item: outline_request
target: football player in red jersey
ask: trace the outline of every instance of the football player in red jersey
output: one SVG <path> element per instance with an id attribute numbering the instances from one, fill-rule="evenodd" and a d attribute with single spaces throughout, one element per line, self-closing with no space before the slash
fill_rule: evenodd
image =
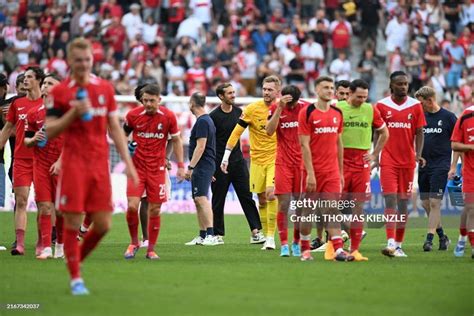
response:
<path id="1" fill-rule="evenodd" d="M 149 220 L 148 225 L 148 235 L 149 241 L 146 258 L 151 259 L 160 259 L 154 250 L 160 227 L 160 214 L 161 204 L 167 201 L 166 186 L 166 146 L 169 134 L 171 135 L 175 154 L 178 160 L 178 180 L 184 180 L 183 149 L 176 118 L 173 112 L 160 105 L 160 89 L 158 85 L 149 84 L 141 90 L 141 101 L 143 105 L 135 108 L 127 113 L 124 129 L 127 134 L 133 133 L 133 140 L 138 144 L 132 158 L 139 175 L 139 185 L 135 186 L 130 179 L 127 186 L 128 208 L 126 217 L 131 238 L 131 243 L 123 256 L 127 259 L 133 259 L 139 248 L 138 231 L 139 218 L 138 211 L 140 200 L 145 190 L 147 195 Z"/>
<path id="2" fill-rule="evenodd" d="M 415 169 L 417 161 L 422 168 L 426 162 L 421 156 L 424 141 L 423 128 L 426 124 L 424 113 L 421 103 L 417 100 L 408 96 L 408 77 L 403 71 L 396 71 L 390 75 L 390 83 L 391 95 L 377 102 L 376 106 L 387 125 L 390 137 L 382 151 L 380 163 L 380 179 L 385 201 L 385 214 L 389 217 L 386 226 L 387 247 L 382 250 L 383 254 L 390 257 L 403 257 L 407 256 L 401 248 L 404 236 L 408 212 L 408 201 L 411 195 Z"/>
<path id="3" fill-rule="evenodd" d="M 109 149 L 107 141 L 107 130 L 127 168 L 127 175 L 138 184 L 138 176 L 127 149 L 125 135 L 119 123 L 113 87 L 110 83 L 91 74 L 93 62 L 91 44 L 83 38 L 77 38 L 68 45 L 68 62 L 71 68 L 71 76 L 53 88 L 47 101 L 46 135 L 48 139 L 52 139 L 63 133 L 65 137 L 56 203 L 64 217 L 64 250 L 67 264 L 71 279 L 71 291 L 73 295 L 85 295 L 90 294 L 81 278 L 80 265 L 98 244 L 110 228 L 112 211 L 112 192 L 109 169 Z M 93 224 L 86 235 L 80 247 L 76 238 L 84 212 L 90 213 Z"/>
<path id="4" fill-rule="evenodd" d="M 43 129 L 46 113 L 44 103 L 39 106 L 31 109 L 27 114 L 27 123 L 25 127 L 25 137 L 24 142 L 26 146 L 34 148 L 33 157 L 33 181 L 35 189 L 35 198 L 38 208 L 41 251 L 37 256 L 37 259 L 47 259 L 52 257 L 51 239 L 52 225 L 52 212 L 54 212 L 54 205 L 57 181 L 57 177 L 60 166 L 60 156 L 63 145 L 63 137 L 61 136 L 48 142 Z M 41 90 L 44 99 L 47 97 L 51 88 L 60 82 L 60 78 L 51 74 L 44 77 Z M 62 216 L 57 216 L 57 242 L 55 254 L 55 258 L 63 258 L 62 225 Z"/>
<path id="5" fill-rule="evenodd" d="M 303 186 L 303 172 L 301 148 L 298 139 L 298 117 L 300 110 L 308 104 L 304 101 L 300 101 L 301 92 L 297 86 L 290 85 L 283 88 L 281 92 L 282 96 L 279 103 L 271 106 L 269 120 L 266 127 L 267 134 L 271 136 L 276 132 L 277 134 L 277 153 L 275 165 L 275 194 L 278 199 L 277 225 L 281 244 L 281 257 L 288 257 L 290 254 L 288 243 L 288 212 L 292 198 L 300 198 Z M 299 223 L 294 223 L 294 229 L 292 249 L 293 256 L 301 257 L 301 253 L 299 244 L 300 238 Z"/>
<path id="6" fill-rule="evenodd" d="M 299 112 L 298 129 L 299 139 L 302 147 L 303 161 L 307 175 L 306 180 L 306 197 L 319 204 L 318 208 L 321 212 L 331 239 L 334 252 L 330 257 L 325 256 L 326 260 L 353 261 L 354 257 L 345 252 L 343 248 L 343 241 L 341 234 L 340 224 L 333 219 L 326 220 L 324 216 L 338 215 L 338 210 L 331 205 L 333 201 L 339 199 L 341 191 L 344 185 L 343 168 L 343 147 L 341 135 L 343 127 L 343 116 L 341 110 L 330 105 L 334 94 L 334 81 L 331 77 L 321 76 L 315 82 L 318 101 L 304 108 Z M 310 249 L 311 222 L 301 222 L 301 235 L 302 261 L 312 260 Z M 312 210 L 307 208 L 303 210 L 303 215 L 311 215 Z"/>
<path id="7" fill-rule="evenodd" d="M 7 121 L 0 135 L 0 147 L 3 148 L 13 129 L 16 128 L 15 160 L 13 167 L 13 184 L 15 195 L 16 210 L 15 217 L 16 247 L 11 250 L 11 255 L 24 255 L 24 238 L 27 222 L 26 210 L 30 187 L 33 180 L 33 148 L 28 148 L 24 145 L 25 125 L 28 111 L 43 104 L 43 100 L 41 94 L 40 84 L 44 77 L 44 72 L 38 67 L 29 67 L 25 73 L 24 86 L 27 92 L 27 95 L 14 100 L 9 109 L 7 117 Z"/>

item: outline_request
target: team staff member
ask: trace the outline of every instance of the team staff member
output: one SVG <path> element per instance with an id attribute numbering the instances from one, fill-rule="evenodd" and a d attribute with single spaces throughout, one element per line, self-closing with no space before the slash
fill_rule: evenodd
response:
<path id="1" fill-rule="evenodd" d="M 224 208 L 226 196 L 231 183 L 237 195 L 249 225 L 251 232 L 250 243 L 254 244 L 263 243 L 265 240 L 264 236 L 260 231 L 262 227 L 256 205 L 249 188 L 249 173 L 247 165 L 242 154 L 239 141 L 234 148 L 229 158 L 229 164 L 228 173 L 224 173 L 220 168 L 216 168 L 214 176 L 216 180 L 211 183 L 212 197 L 212 205 L 214 225 L 214 232 L 216 235 L 219 243 L 223 243 L 223 236 L 225 235 L 224 216 Z M 235 90 L 230 83 L 222 83 L 216 89 L 216 95 L 221 101 L 221 105 L 215 108 L 210 114 L 216 128 L 216 164 L 219 165 L 224 155 L 227 141 L 239 119 L 242 113 L 241 109 L 235 106 Z"/>
<path id="2" fill-rule="evenodd" d="M 274 237 L 276 225 L 277 202 L 274 192 L 275 160 L 276 156 L 276 135 L 269 136 L 265 130 L 269 112 L 269 108 L 273 105 L 280 92 L 281 86 L 281 82 L 279 78 L 275 76 L 269 76 L 263 79 L 263 99 L 250 104 L 245 109 L 239 121 L 228 140 L 221 166 L 222 172 L 227 173 L 227 169 L 231 152 L 236 145 L 245 128 L 249 127 L 250 145 L 250 156 L 251 160 L 250 171 L 250 190 L 258 195 L 260 216 L 266 240 L 261 250 L 272 250 L 276 249 Z"/>

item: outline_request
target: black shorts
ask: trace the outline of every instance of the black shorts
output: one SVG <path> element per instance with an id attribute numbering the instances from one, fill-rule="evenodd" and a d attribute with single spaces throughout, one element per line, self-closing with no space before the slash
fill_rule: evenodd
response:
<path id="1" fill-rule="evenodd" d="M 208 196 L 209 190 L 215 170 L 210 168 L 198 168 L 200 167 L 194 169 L 192 175 L 191 179 L 192 197 L 194 198 L 202 196 Z"/>
<path id="2" fill-rule="evenodd" d="M 419 169 L 418 180 L 419 189 L 420 193 L 420 197 L 422 200 L 426 200 L 430 198 L 439 199 L 443 199 L 444 194 L 448 178 L 447 180 L 449 169 L 429 169 L 427 170 Z"/>

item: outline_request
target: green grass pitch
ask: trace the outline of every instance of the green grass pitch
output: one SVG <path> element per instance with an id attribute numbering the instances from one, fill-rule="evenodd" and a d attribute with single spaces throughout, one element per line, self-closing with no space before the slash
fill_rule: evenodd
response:
<path id="1" fill-rule="evenodd" d="M 361 252 L 369 258 L 369 262 L 340 263 L 323 261 L 322 254 L 316 254 L 313 262 L 300 262 L 298 257 L 280 258 L 279 251 L 261 251 L 259 245 L 250 245 L 248 228 L 244 216 L 227 216 L 225 245 L 213 247 L 187 247 L 183 244 L 192 239 L 197 232 L 195 215 L 163 215 L 157 251 L 161 258 L 160 262 L 145 260 L 145 250 L 141 249 L 134 260 L 125 261 L 122 256 L 129 241 L 124 215 L 114 215 L 112 231 L 82 267 L 83 276 L 91 293 L 89 297 L 73 297 L 69 294 L 68 277 L 63 260 L 38 261 L 34 258 L 35 228 L 35 214 L 29 214 L 30 226 L 27 233 L 27 254 L 23 257 L 12 257 L 7 250 L 0 253 L 0 315 L 108 315 L 340 315 L 474 315 L 474 266 L 468 249 L 465 258 L 453 258 L 452 244 L 447 252 L 434 251 L 424 254 L 421 249 L 425 234 L 425 218 L 413 222 L 407 233 L 404 248 L 409 257 L 389 259 L 379 253 L 384 244 L 385 234 L 383 229 L 368 229 L 368 235 L 362 243 Z M 11 213 L 0 213 L 0 245 L 9 246 L 14 238 L 12 230 L 13 217 Z M 9 303 L 40 303 L 39 310 L 8 310 L 4 307 Z M 446 231 L 453 241 L 458 233 L 454 227 Z"/>

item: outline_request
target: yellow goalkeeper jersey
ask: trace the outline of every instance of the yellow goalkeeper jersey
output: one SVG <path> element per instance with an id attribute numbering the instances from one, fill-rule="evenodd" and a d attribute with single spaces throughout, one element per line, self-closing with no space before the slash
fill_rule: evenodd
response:
<path id="1" fill-rule="evenodd" d="M 263 100 L 261 100 L 250 104 L 245 108 L 238 124 L 245 128 L 245 127 L 249 126 L 250 153 L 251 161 L 256 164 L 261 165 L 275 164 L 277 139 L 275 132 L 272 136 L 268 136 L 265 129 L 269 115 L 269 111 L 270 107 L 265 104 Z M 232 138 L 236 129 L 235 129 L 230 138 Z"/>

